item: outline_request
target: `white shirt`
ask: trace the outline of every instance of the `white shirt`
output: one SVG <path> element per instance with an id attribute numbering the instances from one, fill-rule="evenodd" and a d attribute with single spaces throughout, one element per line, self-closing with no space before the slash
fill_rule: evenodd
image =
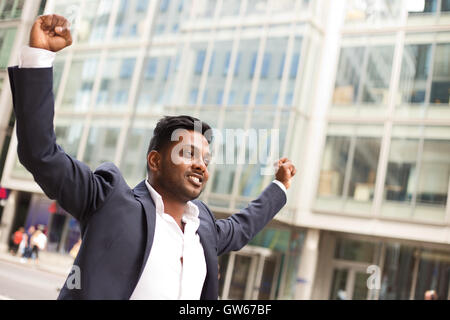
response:
<path id="1" fill-rule="evenodd" d="M 200 222 L 198 217 L 199 213 L 198 207 L 190 201 L 187 202 L 186 210 L 181 220 L 185 223 L 183 232 L 172 216 L 164 212 L 164 205 L 161 197 L 146 180 L 145 182 L 156 208 L 156 222 L 153 243 L 150 254 L 138 283 L 130 299 L 155 299 L 174 300 L 179 299 L 196 300 L 200 299 L 204 281 L 206 276 L 206 263 L 203 249 L 197 232 Z"/>

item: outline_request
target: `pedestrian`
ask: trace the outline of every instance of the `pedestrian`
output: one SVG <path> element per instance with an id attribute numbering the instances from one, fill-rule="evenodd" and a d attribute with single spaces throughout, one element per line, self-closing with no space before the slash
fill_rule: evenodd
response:
<path id="1" fill-rule="evenodd" d="M 23 250 L 21 262 L 23 263 L 27 261 L 32 257 L 32 250 L 31 239 L 36 230 L 35 226 L 33 225 L 29 227 L 27 231 L 24 235 L 24 240 L 23 238 L 24 244 L 24 248 Z"/>
<path id="2" fill-rule="evenodd" d="M 12 236 L 12 243 L 11 254 L 16 255 L 19 249 L 19 247 L 23 239 L 24 233 L 25 231 L 23 227 L 20 227 L 17 231 L 16 230 Z"/>
<path id="3" fill-rule="evenodd" d="M 225 219 L 217 219 L 205 203 L 197 199 L 204 189 L 209 178 L 208 166 L 211 160 L 210 147 L 213 132 L 208 124 L 190 116 L 165 116 L 157 122 L 146 155 L 147 177 L 131 190 L 119 170 L 112 162 L 103 163 L 94 172 L 85 164 L 67 154 L 56 142 L 53 122 L 54 108 L 52 64 L 57 51 L 71 45 L 72 41 L 68 22 L 63 16 L 45 15 L 37 18 L 31 30 L 28 47 L 22 48 L 20 65 L 8 69 L 17 124 L 18 158 L 46 194 L 79 221 L 83 241 L 74 263 L 74 273 L 81 269 L 81 274 L 70 275 L 59 295 L 60 299 L 218 299 L 218 256 L 242 248 L 273 219 L 287 202 L 287 191 L 296 172 L 295 167 L 288 158 L 279 158 L 274 179 L 255 200 L 239 212 Z M 81 282 L 74 288 L 68 286 L 74 278 Z"/>
<path id="4" fill-rule="evenodd" d="M 43 233 L 44 227 L 45 226 L 39 225 L 37 229 L 32 236 L 30 242 L 32 257 L 37 265 L 39 261 L 39 251 L 45 249 L 47 244 L 47 236 Z"/>

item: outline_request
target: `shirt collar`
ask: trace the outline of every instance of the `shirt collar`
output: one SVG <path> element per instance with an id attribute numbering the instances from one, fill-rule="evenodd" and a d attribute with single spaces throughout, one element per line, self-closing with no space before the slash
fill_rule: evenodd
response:
<path id="1" fill-rule="evenodd" d="M 199 222 L 198 215 L 199 217 L 199 210 L 197 206 L 192 202 L 188 200 L 182 219 L 183 222 L 187 222 L 190 221 L 197 223 Z M 160 195 L 150 184 L 146 178 L 145 183 L 147 188 L 155 204 L 157 214 L 161 215 L 161 216 L 165 213 L 164 210 L 164 204 Z"/>

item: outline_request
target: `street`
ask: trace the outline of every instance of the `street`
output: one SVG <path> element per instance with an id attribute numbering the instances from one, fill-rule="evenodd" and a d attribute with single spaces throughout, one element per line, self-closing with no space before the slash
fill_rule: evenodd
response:
<path id="1" fill-rule="evenodd" d="M 53 300 L 57 298 L 58 294 L 58 289 L 61 288 L 65 280 L 64 276 L 59 275 L 37 269 L 33 267 L 21 265 L 0 260 L 0 300 L 10 299 L 29 300 Z"/>

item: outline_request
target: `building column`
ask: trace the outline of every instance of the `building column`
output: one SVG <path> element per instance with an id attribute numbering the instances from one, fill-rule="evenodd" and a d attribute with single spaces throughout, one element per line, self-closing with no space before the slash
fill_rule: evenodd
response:
<path id="1" fill-rule="evenodd" d="M 9 195 L 4 208 L 2 218 L 0 222 L 0 252 L 4 252 L 8 250 L 9 237 L 14 220 L 18 195 L 18 190 L 12 190 Z"/>
<path id="2" fill-rule="evenodd" d="M 316 229 L 308 229 L 306 237 L 305 242 L 302 249 L 301 258 L 300 256 L 301 262 L 297 275 L 297 280 L 295 294 L 295 300 L 307 300 L 311 299 L 316 271 L 317 267 L 317 263 L 319 254 L 319 248 L 320 230 Z"/>

